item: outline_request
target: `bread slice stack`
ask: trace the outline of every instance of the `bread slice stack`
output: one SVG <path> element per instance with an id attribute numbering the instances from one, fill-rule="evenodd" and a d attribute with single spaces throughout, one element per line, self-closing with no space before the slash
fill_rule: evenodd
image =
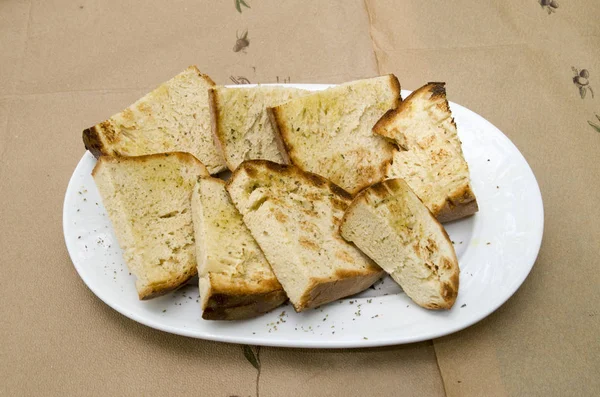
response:
<path id="1" fill-rule="evenodd" d="M 245 225 L 240 214 L 232 203 L 225 187 L 225 182 L 216 178 L 200 178 L 192 194 L 192 211 L 194 224 L 201 305 L 204 320 L 236 320 L 250 318 L 269 311 L 286 301 L 287 297 L 261 250 Z"/>
<path id="2" fill-rule="evenodd" d="M 140 299 L 145 300 L 159 296 L 178 288 L 197 274 L 191 204 L 192 191 L 198 178 L 209 176 L 208 171 L 192 154 L 176 152 L 132 157 L 118 157 L 100 156 L 92 174 L 112 223 L 119 244 L 123 251 L 124 259 L 130 271 L 136 278 L 136 287 Z"/>
<path id="3" fill-rule="evenodd" d="M 376 122 L 388 111 L 397 107 L 400 102 L 400 85 L 394 74 L 351 82 L 308 95 L 293 99 L 284 104 L 271 108 L 270 114 L 292 163 L 303 170 L 324 176 L 353 195 L 362 189 L 383 179 L 393 156 L 394 146 L 385 139 L 374 134 L 372 130 Z"/>
<path id="4" fill-rule="evenodd" d="M 276 134 L 267 114 L 267 108 L 282 104 L 293 98 L 308 94 L 309 91 L 294 88 L 278 86 L 261 85 L 254 87 L 230 87 L 218 86 L 209 90 L 213 133 L 229 169 L 233 172 L 244 160 L 263 159 L 279 163 L 286 163 L 286 157 L 278 143 Z"/>
<path id="5" fill-rule="evenodd" d="M 191 153 L 204 164 L 210 173 L 214 174 L 226 169 L 224 160 L 213 140 L 211 129 L 211 120 L 209 107 L 208 89 L 216 85 L 209 77 L 203 74 L 195 66 L 191 66 L 184 71 L 160 86 L 121 112 L 114 115 L 107 120 L 85 130 L 83 136 L 85 147 L 97 157 L 101 155 L 120 156 L 131 156 L 178 151 Z"/>
<path id="6" fill-rule="evenodd" d="M 346 242 L 339 234 L 339 228 L 344 212 L 350 203 L 351 195 L 323 177 L 303 171 L 296 167 L 262 160 L 244 161 L 232 175 L 227 187 L 233 202 L 243 216 L 243 220 L 262 249 L 276 276 L 286 292 L 296 311 L 307 310 L 359 292 L 369 287 L 383 275 L 383 271 L 353 245 Z"/>
<path id="7" fill-rule="evenodd" d="M 454 220 L 477 212 L 477 203 L 469 181 L 469 172 L 446 98 L 443 83 L 429 83 L 401 102 L 399 82 L 394 74 L 355 81 L 314 93 L 288 87 L 266 86 L 228 88 L 215 85 L 210 78 L 191 66 L 117 115 L 83 132 L 85 145 L 98 159 L 93 175 L 130 270 L 135 276 L 139 299 L 150 299 L 174 290 L 198 273 L 202 318 L 209 320 L 240 320 L 270 311 L 289 299 L 298 313 L 364 291 L 387 272 L 419 306 L 431 309 L 450 309 L 457 298 L 460 272 L 454 249 L 439 221 Z M 233 173 L 228 182 L 209 176 L 229 168 Z"/>
<path id="8" fill-rule="evenodd" d="M 394 154 L 392 163 L 387 172 L 387 178 L 403 178 L 439 221 L 444 222 L 459 219 L 477 212 L 478 205 L 470 183 L 468 166 L 463 156 L 461 144 L 457 134 L 457 129 L 448 104 L 444 83 L 429 83 L 410 94 L 396 109 L 388 111 L 375 125 L 374 132 L 393 141 L 400 148 Z"/>
<path id="9" fill-rule="evenodd" d="M 420 306 L 430 309 L 450 309 L 456 300 L 459 286 L 459 268 L 454 248 L 443 227 L 433 216 L 405 182 L 401 179 L 390 179 L 376 184 L 360 192 L 351 203 L 345 214 L 341 227 L 341 233 L 344 238 L 353 243 L 392 276 L 410 298 Z"/>

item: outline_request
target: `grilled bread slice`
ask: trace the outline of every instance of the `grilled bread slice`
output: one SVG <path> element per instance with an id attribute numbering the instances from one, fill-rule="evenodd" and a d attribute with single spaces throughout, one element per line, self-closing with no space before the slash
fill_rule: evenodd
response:
<path id="1" fill-rule="evenodd" d="M 232 172 L 243 161 L 251 159 L 264 159 L 279 163 L 285 163 L 284 159 L 276 140 L 276 135 L 267 114 L 267 107 L 277 106 L 284 103 L 293 98 L 309 93 L 309 91 L 294 88 L 277 86 L 259 86 L 253 87 L 241 87 L 231 88 L 219 86 L 209 90 L 213 133 L 221 149 L 228 167 Z"/>
<path id="2" fill-rule="evenodd" d="M 459 219 L 473 214 L 479 210 L 470 182 L 468 165 L 463 156 L 461 144 L 457 134 L 457 128 L 448 105 L 444 83 L 429 83 L 414 92 L 404 100 L 398 108 L 385 114 L 374 127 L 375 132 L 394 141 L 400 148 L 394 154 L 393 161 L 388 170 L 387 177 L 404 179 L 439 221 L 444 222 Z"/>
<path id="3" fill-rule="evenodd" d="M 250 318 L 269 311 L 286 301 L 287 297 L 256 242 L 243 222 L 242 217 L 233 204 L 226 190 L 224 180 L 213 178 L 200 178 L 192 195 L 192 210 L 195 234 L 201 305 L 203 311 L 202 318 L 209 320 L 233 320 Z"/>
<path id="4" fill-rule="evenodd" d="M 351 200 L 351 195 L 321 176 L 303 171 L 293 165 L 284 165 L 262 160 L 251 160 L 241 164 L 233 174 L 227 186 L 233 202 L 243 216 L 244 221 L 264 253 L 276 276 L 286 292 L 296 311 L 300 312 L 359 292 L 369 287 L 383 275 L 383 271 L 353 245 L 348 243 L 340 236 L 338 228 L 344 213 Z"/>
<path id="5" fill-rule="evenodd" d="M 376 122 L 389 110 L 398 106 L 400 102 L 400 85 L 394 74 L 351 82 L 295 99 L 270 109 L 270 115 L 281 137 L 281 146 L 285 147 L 292 163 L 304 170 L 324 176 L 353 195 L 363 188 L 383 179 L 392 158 L 394 146 L 379 136 L 373 134 L 372 129 Z"/>
<path id="6" fill-rule="evenodd" d="M 150 299 L 176 289 L 197 274 L 196 265 L 191 205 L 192 191 L 198 177 L 209 175 L 204 165 L 191 154 L 177 152 L 131 157 L 116 157 L 100 156 L 92 174 L 112 224 L 127 265 L 136 278 L 136 286 L 140 300 Z"/>
<path id="7" fill-rule="evenodd" d="M 103 122 L 83 131 L 83 140 L 86 148 L 97 157 L 101 155 L 120 156 L 136 156 L 157 153 L 181 151 L 191 153 L 205 165 L 211 174 L 225 170 L 225 163 L 213 140 L 211 129 L 210 112 L 208 102 L 208 89 L 214 86 L 214 82 L 207 76 L 201 73 L 195 66 L 191 66 L 170 80 L 164 83 L 126 109 Z"/>
<path id="8" fill-rule="evenodd" d="M 392 276 L 410 298 L 420 306 L 430 309 L 450 309 L 456 300 L 459 286 L 459 268 L 454 248 L 443 227 L 432 215 L 410 188 L 402 179 L 390 179 L 376 184 L 364 190 L 357 195 L 345 213 L 341 227 L 341 234 L 348 241 L 352 242 Z"/>

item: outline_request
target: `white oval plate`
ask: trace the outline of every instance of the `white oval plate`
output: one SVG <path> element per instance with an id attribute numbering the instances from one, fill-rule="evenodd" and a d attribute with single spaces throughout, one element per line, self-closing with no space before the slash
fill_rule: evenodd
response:
<path id="1" fill-rule="evenodd" d="M 507 137 L 482 117 L 459 105 L 450 103 L 470 169 L 472 184 L 481 210 L 474 216 L 445 225 L 455 247 L 461 269 L 459 294 L 455 306 L 449 311 L 429 311 L 416 306 L 388 277 L 363 293 L 302 313 L 295 313 L 289 304 L 255 319 L 232 322 L 202 320 L 196 284 L 189 284 L 174 293 L 149 301 L 139 301 L 134 285 L 134 277 L 128 272 L 111 225 L 91 175 L 96 160 L 89 152 L 85 154 L 74 171 L 67 189 L 64 205 L 63 224 L 66 246 L 80 277 L 101 300 L 122 314 L 145 325 L 171 333 L 205 339 L 246 344 L 295 347 L 326 348 L 368 347 L 408 343 L 431 339 L 459 331 L 486 317 L 510 298 L 529 274 L 539 251 L 543 230 L 543 205 L 537 181 L 523 156 Z M 288 86 L 313 90 L 326 89 L 329 85 L 296 84 Z M 402 91 L 404 98 L 409 91 Z"/>

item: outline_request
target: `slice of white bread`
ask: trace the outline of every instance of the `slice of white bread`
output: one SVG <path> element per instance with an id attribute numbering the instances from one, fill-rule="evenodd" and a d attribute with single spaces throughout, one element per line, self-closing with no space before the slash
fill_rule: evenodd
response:
<path id="1" fill-rule="evenodd" d="M 351 198 L 349 194 L 323 177 L 302 171 L 298 167 L 261 160 L 251 160 L 242 163 L 233 174 L 227 186 L 233 202 L 241 213 L 246 224 L 261 248 L 297 312 L 325 304 L 340 298 L 357 293 L 369 287 L 383 275 L 383 271 L 353 245 L 346 242 L 339 234 L 339 224 Z"/>
<path id="2" fill-rule="evenodd" d="M 289 87 L 275 86 L 259 86 L 253 87 L 240 87 L 232 88 L 217 86 L 209 91 L 212 120 L 212 128 L 217 142 L 220 146 L 228 167 L 232 172 L 243 161 L 251 159 L 263 159 L 285 164 L 284 158 L 276 141 L 276 135 L 268 116 L 266 108 L 282 104 L 293 98 L 309 93 L 309 91 Z"/>
<path id="3" fill-rule="evenodd" d="M 270 116 L 280 135 L 282 149 L 286 150 L 292 163 L 304 170 L 324 176 L 353 195 L 363 188 L 383 179 L 392 158 L 394 146 L 383 138 L 373 134 L 372 129 L 376 122 L 389 110 L 398 106 L 400 102 L 400 85 L 397 78 L 392 74 L 374 78 L 350 82 L 309 95 L 300 97 L 270 109 Z"/>
<path id="4" fill-rule="evenodd" d="M 459 272 L 458 261 L 452 244 L 443 226 L 438 222 L 410 188 L 402 179 L 391 179 L 376 184 L 364 190 L 357 195 L 345 213 L 341 227 L 341 234 L 348 241 L 352 242 L 392 276 L 408 296 L 420 306 L 430 309 L 450 309 L 456 300 L 459 286 Z"/>
<path id="5" fill-rule="evenodd" d="M 374 132 L 395 141 L 399 148 L 394 154 L 393 161 L 387 172 L 387 178 L 403 178 L 439 221 L 444 222 L 459 219 L 473 214 L 479 210 L 470 182 L 468 165 L 463 156 L 461 144 L 457 134 L 457 128 L 448 105 L 444 83 L 429 83 L 414 92 L 403 101 L 398 108 L 385 114 L 374 127 Z"/>
<path id="6" fill-rule="evenodd" d="M 178 152 L 131 157 L 118 157 L 100 156 L 92 173 L 111 222 L 128 268 L 137 277 L 136 286 L 140 300 L 150 299 L 176 289 L 197 274 L 191 204 L 192 191 L 199 176 L 209 176 L 205 166 L 191 154 Z"/>
<path id="7" fill-rule="evenodd" d="M 208 89 L 215 85 L 211 79 L 199 71 L 196 66 L 191 66 L 184 71 L 140 99 L 123 111 L 114 115 L 107 120 L 83 131 L 83 140 L 86 148 L 97 157 L 101 155 L 120 156 L 135 156 L 167 152 L 189 152 L 203 163 L 211 174 L 225 170 L 225 163 L 212 137 L 210 112 L 208 102 Z"/>
<path id="8" fill-rule="evenodd" d="M 272 310 L 286 301 L 287 297 L 259 247 L 244 223 L 242 217 L 231 201 L 223 180 L 209 177 L 199 179 L 192 195 L 192 211 L 194 224 L 201 304 L 203 318 L 209 320 L 234 320 L 250 318 Z"/>

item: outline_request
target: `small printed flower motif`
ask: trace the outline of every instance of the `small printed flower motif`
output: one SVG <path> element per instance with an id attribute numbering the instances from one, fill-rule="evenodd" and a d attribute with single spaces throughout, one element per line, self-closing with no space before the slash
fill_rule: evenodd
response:
<path id="1" fill-rule="evenodd" d="M 245 77 L 241 76 L 237 76 L 237 77 L 232 75 L 230 78 L 231 81 L 236 84 L 251 84 L 251 82 Z"/>
<path id="2" fill-rule="evenodd" d="M 589 83 L 589 77 L 590 75 L 588 69 L 582 69 L 580 70 L 572 66 L 572 70 L 574 73 L 573 82 L 578 89 L 581 97 L 583 99 L 586 97 L 587 91 L 590 91 L 591 97 L 594 98 L 594 92 L 592 88 Z"/>
<path id="3" fill-rule="evenodd" d="M 242 13 L 242 9 L 241 7 L 243 6 L 247 8 L 251 8 L 250 7 L 244 0 L 234 0 L 236 9 L 240 13 Z"/>
<path id="4" fill-rule="evenodd" d="M 547 11 L 549 15 L 555 12 L 556 12 L 556 10 L 559 6 L 557 1 L 555 0 L 538 0 L 538 1 L 542 8 L 546 10 Z"/>
<path id="5" fill-rule="evenodd" d="M 600 133 L 600 124 L 597 124 L 591 121 L 588 121 L 588 123 L 596 132 Z M 595 115 L 598 121 L 600 122 L 600 115 L 597 114 Z"/>
<path id="6" fill-rule="evenodd" d="M 246 48 L 248 47 L 250 43 L 248 37 L 248 32 L 247 30 L 243 32 L 241 36 L 236 31 L 236 36 L 237 40 L 235 46 L 234 44 L 233 51 L 235 52 L 239 52 L 241 51 L 246 52 Z"/>

